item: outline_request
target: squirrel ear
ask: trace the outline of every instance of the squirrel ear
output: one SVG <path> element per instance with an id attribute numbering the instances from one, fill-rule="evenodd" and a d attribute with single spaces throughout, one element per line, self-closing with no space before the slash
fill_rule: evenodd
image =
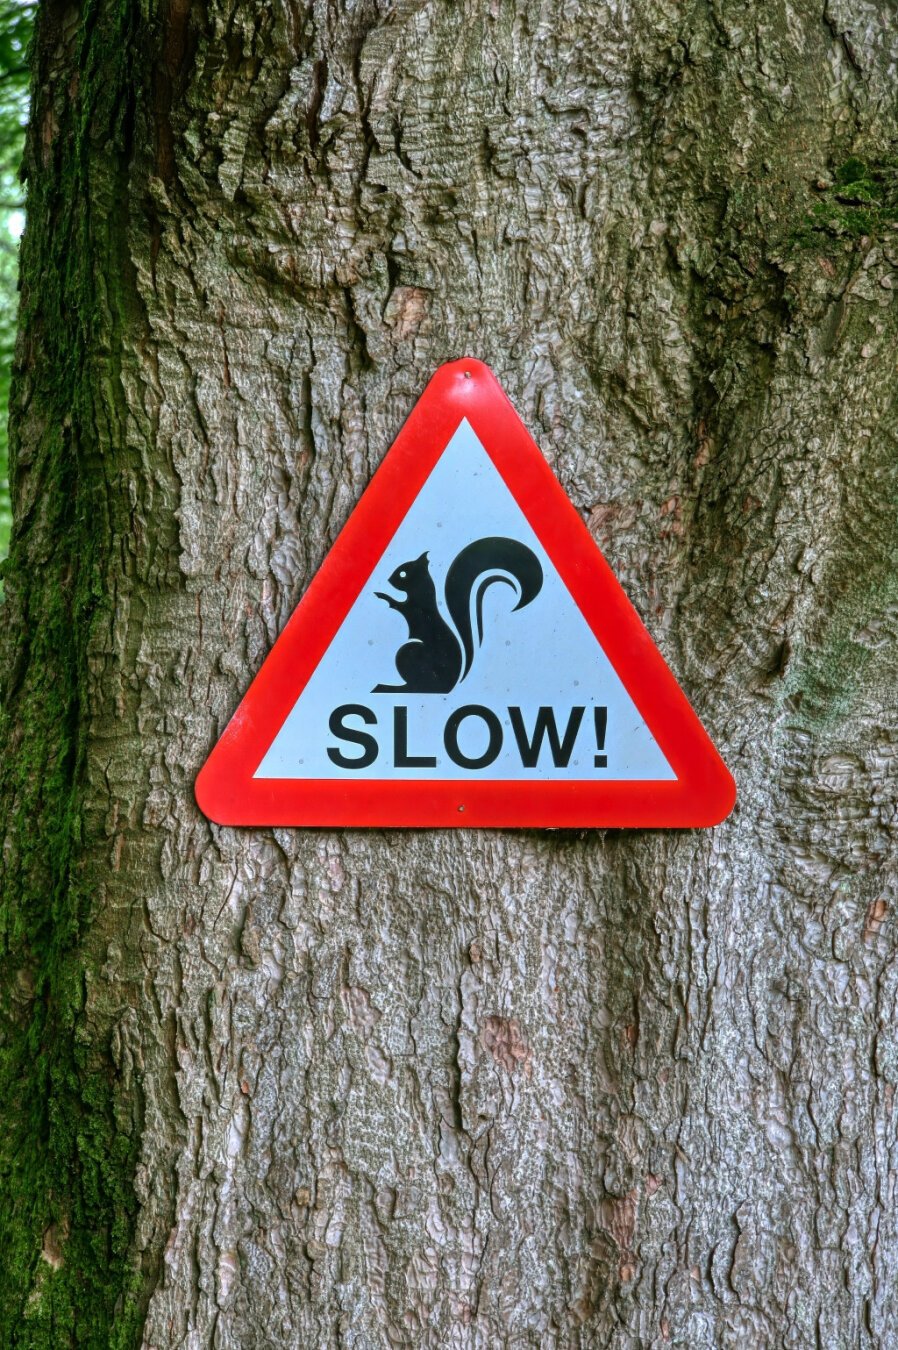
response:
<path id="1" fill-rule="evenodd" d="M 418 561 L 428 561 L 428 550 L 425 550 L 419 557 Z"/>

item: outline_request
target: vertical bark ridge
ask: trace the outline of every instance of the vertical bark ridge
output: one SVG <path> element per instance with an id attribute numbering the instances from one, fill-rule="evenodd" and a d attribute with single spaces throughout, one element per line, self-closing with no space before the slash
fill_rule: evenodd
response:
<path id="1" fill-rule="evenodd" d="M 107 800 L 91 784 L 94 655 L 117 618 L 109 584 L 121 560 L 112 549 L 128 528 L 128 505 L 117 489 L 129 410 L 121 355 L 125 332 L 133 342 L 138 304 L 127 246 L 128 184 L 137 88 L 131 63 L 137 16 L 132 6 L 88 5 L 79 17 L 59 4 L 43 6 L 33 49 L 34 104 L 25 161 L 28 177 L 28 225 L 21 250 L 21 331 L 14 374 L 11 479 L 15 526 L 5 576 L 3 720 L 5 749 L 0 776 L 4 822 L 2 889 L 2 1175 L 0 1341 L 9 1346 L 132 1345 L 141 1330 L 132 1242 L 136 1206 L 133 1180 L 140 1146 L 141 1096 L 124 1066 L 119 1021 L 128 1022 L 104 975 L 122 953 L 112 939 L 122 902 L 110 880 L 102 825 Z"/>

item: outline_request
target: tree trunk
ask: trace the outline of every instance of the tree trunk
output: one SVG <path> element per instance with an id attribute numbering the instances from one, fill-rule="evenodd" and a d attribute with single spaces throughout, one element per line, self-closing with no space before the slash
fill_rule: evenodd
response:
<path id="1" fill-rule="evenodd" d="M 894 962 L 896 529 L 895 372 L 898 200 L 895 24 L 869 0 L 618 5 L 597 0 L 358 0 L 358 4 L 171 0 L 150 15 L 130 0 L 43 1 L 36 44 L 13 438 L 14 541 L 5 581 L 2 1173 L 0 1344 L 33 1347 L 525 1346 L 846 1347 L 898 1345 Z M 436 365 L 467 353 L 489 361 L 590 527 L 736 775 L 741 797 L 731 819 L 711 832 L 244 831 L 210 826 L 193 803 L 193 778 Z"/>

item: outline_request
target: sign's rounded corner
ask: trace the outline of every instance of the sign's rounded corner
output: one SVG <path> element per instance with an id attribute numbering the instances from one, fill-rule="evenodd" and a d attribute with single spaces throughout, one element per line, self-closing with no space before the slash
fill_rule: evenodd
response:
<path id="1" fill-rule="evenodd" d="M 209 766 L 208 761 L 200 771 L 193 784 L 194 799 L 200 811 L 204 817 L 213 823 L 220 826 L 226 826 L 233 823 L 227 819 L 228 813 L 223 807 L 214 782 L 208 772 Z"/>
<path id="2" fill-rule="evenodd" d="M 492 381 L 496 381 L 496 376 L 488 364 L 481 359 L 470 355 L 464 355 L 441 364 L 435 372 L 430 382 L 451 379 L 457 375 L 464 379 L 481 379 L 485 377 Z"/>
<path id="3" fill-rule="evenodd" d="M 707 821 L 703 822 L 704 828 L 711 828 L 721 824 L 729 818 L 735 807 L 738 796 L 738 789 L 734 776 L 721 760 L 722 773 L 719 792 L 714 800 L 713 808 Z"/>

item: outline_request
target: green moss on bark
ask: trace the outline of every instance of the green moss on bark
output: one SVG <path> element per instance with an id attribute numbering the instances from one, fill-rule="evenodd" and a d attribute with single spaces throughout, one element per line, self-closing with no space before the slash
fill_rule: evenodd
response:
<path id="1" fill-rule="evenodd" d="M 42 9 L 33 57 L 36 98 L 28 152 L 30 216 L 22 250 L 21 331 L 12 403 L 14 531 L 7 565 L 0 799 L 5 820 L 0 917 L 0 1191 L 0 1345 L 13 1347 L 130 1346 L 139 1338 L 138 1279 L 128 1256 L 136 1204 L 132 1188 L 138 1140 L 117 1109 L 115 1068 L 107 1044 L 83 1033 L 88 974 L 97 957 L 87 942 L 87 922 L 102 893 L 90 841 L 84 837 L 81 808 L 86 728 L 87 652 L 91 633 L 108 609 L 103 580 L 110 533 L 99 465 L 101 424 L 109 438 L 110 408 L 100 406 L 101 368 L 113 368 L 121 295 L 101 309 L 96 298 L 121 274 L 125 212 L 104 210 L 125 170 L 130 152 L 135 8 L 125 0 L 87 5 L 75 30 L 69 12 L 51 3 Z"/>
<path id="2" fill-rule="evenodd" d="M 822 234 L 851 240 L 877 236 L 885 229 L 898 224 L 898 159 L 888 158 L 871 164 L 856 156 L 849 156 L 837 170 L 831 183 L 822 179 L 817 188 L 818 197 L 794 238 L 796 243 L 804 244 L 819 243 Z"/>

